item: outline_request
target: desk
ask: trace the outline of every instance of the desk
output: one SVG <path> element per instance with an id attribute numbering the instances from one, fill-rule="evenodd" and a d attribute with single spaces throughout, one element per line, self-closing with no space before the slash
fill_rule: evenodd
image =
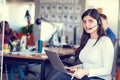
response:
<path id="1" fill-rule="evenodd" d="M 10 62 L 14 61 L 25 62 L 40 63 L 41 65 L 41 69 L 40 80 L 45 80 L 45 64 L 47 59 L 48 61 L 48 58 L 46 54 L 37 54 L 31 55 L 33 54 L 29 55 L 21 54 L 19 54 L 23 52 L 21 52 L 18 54 L 9 54 L 3 53 L 3 62 L 6 63 L 7 63 L 8 60 L 9 62 L 12 61 Z M 47 48 L 47 47 L 44 49 L 49 50 L 57 53 L 61 56 L 65 56 L 69 55 L 74 54 L 74 49 L 70 48 L 71 49 L 65 48 Z"/>

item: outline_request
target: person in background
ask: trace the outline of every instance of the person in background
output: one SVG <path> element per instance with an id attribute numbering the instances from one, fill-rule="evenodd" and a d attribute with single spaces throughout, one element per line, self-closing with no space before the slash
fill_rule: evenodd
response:
<path id="1" fill-rule="evenodd" d="M 5 28 L 3 29 L 5 29 L 4 34 L 5 38 L 4 36 L 4 43 L 9 43 L 9 41 L 10 39 L 13 43 L 14 40 L 18 40 L 20 38 L 17 37 L 17 33 L 9 27 L 9 23 L 7 21 L 3 21 L 1 22 L 3 26 L 3 24 L 5 24 Z"/>
<path id="2" fill-rule="evenodd" d="M 100 13 L 100 15 L 102 22 L 103 29 L 104 29 L 108 37 L 112 40 L 113 44 L 115 43 L 116 39 L 116 37 L 112 30 L 109 28 L 109 25 L 107 20 L 107 16 L 104 14 Z"/>
<path id="3" fill-rule="evenodd" d="M 13 42 L 14 40 L 18 40 L 18 38 L 15 31 L 13 30 L 9 27 L 9 23 L 7 21 L 3 21 L 0 23 L 4 26 L 3 24 L 5 24 L 4 31 L 4 44 L 9 44 L 9 41 Z M 25 80 L 25 76 L 21 66 L 20 64 L 7 64 L 7 65 L 9 72 L 8 79 L 10 80 L 14 80 L 15 72 L 17 70 L 19 74 L 20 80 Z"/>
<path id="4" fill-rule="evenodd" d="M 102 23 L 99 12 L 98 13 L 97 9 L 88 9 L 83 13 L 81 18 L 83 22 L 83 33 L 81 39 L 80 46 L 77 50 L 76 53 L 79 54 L 79 58 L 82 63 L 74 66 L 69 67 L 65 67 L 71 71 L 74 71 L 74 73 L 66 73 L 58 71 L 50 80 L 88 80 L 92 79 L 103 80 L 111 80 L 111 74 L 113 62 L 114 52 L 114 48 L 112 42 L 108 36 L 106 35 L 104 30 L 102 26 Z"/>

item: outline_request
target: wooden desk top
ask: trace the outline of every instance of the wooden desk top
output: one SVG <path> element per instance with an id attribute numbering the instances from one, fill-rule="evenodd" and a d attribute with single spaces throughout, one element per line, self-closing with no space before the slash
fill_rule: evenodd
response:
<path id="1" fill-rule="evenodd" d="M 47 60 L 48 58 L 46 54 L 30 54 L 32 55 L 28 54 L 27 55 L 25 54 L 8 54 L 4 53 L 3 56 L 4 57 L 19 58 L 30 59 L 43 60 Z"/>
<path id="2" fill-rule="evenodd" d="M 45 48 L 45 49 L 56 53 L 60 55 L 67 55 L 74 54 L 75 50 L 74 52 L 74 49 L 70 48 L 60 48 L 62 47 L 58 48 L 57 47 L 55 48 Z"/>
<path id="3" fill-rule="evenodd" d="M 43 54 L 37 53 L 35 55 L 33 51 L 33 54 L 26 54 L 28 53 L 24 54 L 21 52 L 16 53 L 18 52 L 15 53 L 17 54 L 13 54 L 3 53 L 3 57 L 8 57 L 15 58 L 19 58 L 30 59 L 43 60 L 47 60 L 48 58 L 46 54 L 44 52 Z M 44 49 L 48 50 L 58 53 L 58 54 L 64 56 L 62 55 L 67 55 L 74 54 L 74 49 L 70 48 L 47 48 L 47 47 Z"/>

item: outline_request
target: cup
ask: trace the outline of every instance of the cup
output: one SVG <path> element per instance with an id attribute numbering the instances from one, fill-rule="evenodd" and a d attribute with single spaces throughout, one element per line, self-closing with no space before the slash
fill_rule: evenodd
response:
<path id="1" fill-rule="evenodd" d="M 42 47 L 43 41 L 42 40 L 38 40 L 38 53 L 42 53 Z"/>

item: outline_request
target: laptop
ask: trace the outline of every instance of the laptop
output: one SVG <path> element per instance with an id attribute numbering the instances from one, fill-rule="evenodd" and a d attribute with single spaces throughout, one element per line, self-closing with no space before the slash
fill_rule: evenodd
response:
<path id="1" fill-rule="evenodd" d="M 45 50 L 46 53 L 48 57 L 50 62 L 55 70 L 61 71 L 67 73 L 72 73 L 70 70 L 66 69 L 65 69 L 64 65 L 61 60 L 58 54 L 54 52 L 47 50 Z"/>

